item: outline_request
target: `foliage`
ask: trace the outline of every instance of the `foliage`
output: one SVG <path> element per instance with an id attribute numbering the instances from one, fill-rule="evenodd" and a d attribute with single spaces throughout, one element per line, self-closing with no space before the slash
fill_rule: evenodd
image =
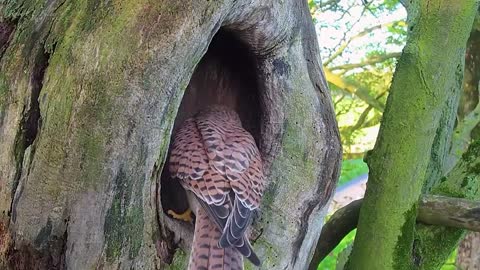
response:
<path id="1" fill-rule="evenodd" d="M 448 259 L 442 267 L 441 270 L 456 270 L 457 268 L 455 264 L 455 260 L 457 256 L 457 249 L 455 249 L 449 257 Z"/>
<path id="2" fill-rule="evenodd" d="M 368 157 L 370 176 L 358 224 L 358 232 L 350 259 L 350 269 L 411 269 L 415 266 L 419 266 L 423 269 L 437 269 L 446 259 L 453 248 L 454 241 L 438 245 L 440 237 L 432 238 L 430 242 L 422 241 L 416 244 L 412 260 L 406 259 L 412 257 L 412 250 L 415 228 L 416 207 L 430 163 L 439 167 L 435 171 L 442 172 L 442 165 L 432 153 L 440 153 L 449 146 L 445 139 L 434 145 L 434 138 L 450 138 L 453 121 L 448 121 L 454 116 L 457 108 L 454 102 L 459 93 L 459 83 L 463 74 L 463 62 L 465 58 L 465 47 L 478 6 L 478 1 L 470 0 L 457 5 L 445 0 L 416 1 L 418 14 L 414 17 L 406 46 L 397 66 L 382 122 L 380 134 L 374 150 Z M 371 254 L 383 254 L 376 260 L 367 259 Z M 431 243 L 437 243 L 437 252 L 430 252 L 433 248 Z M 434 259 L 437 264 L 430 264 Z M 390 209 L 394 204 L 395 210 Z M 418 255 L 417 250 L 423 252 Z M 450 38 L 445 40 L 447 34 Z"/>
<path id="3" fill-rule="evenodd" d="M 351 244 L 352 244 L 355 237 L 356 231 L 357 230 L 353 230 L 343 238 L 343 239 L 331 253 L 319 264 L 317 269 L 320 270 L 331 270 L 335 269 L 337 263 L 337 259 L 340 253 L 347 247 Z"/>
<path id="4" fill-rule="evenodd" d="M 382 107 L 372 103 L 372 100 L 377 101 L 384 107 L 393 73 L 401 48 L 405 45 L 407 33 L 405 18 L 396 18 L 392 15 L 399 12 L 407 16 L 398 1 L 359 1 L 337 0 L 320 0 L 318 1 L 309 1 L 309 5 L 320 33 L 320 44 L 322 48 L 322 57 L 327 80 L 332 91 L 332 96 L 341 133 L 344 155 L 348 158 L 363 156 L 364 152 L 372 148 L 377 136 L 378 128 L 383 112 Z M 347 159 L 343 161 L 339 185 L 346 183 L 350 179 L 368 171 L 366 164 L 360 159 Z M 335 263 L 338 253 L 350 243 L 344 239 L 331 254 L 319 265 L 318 269 L 335 269 Z M 456 250 L 441 269 L 454 269 Z M 380 21 L 386 17 L 390 17 L 389 21 Z"/>
<path id="5" fill-rule="evenodd" d="M 331 89 L 345 154 L 356 153 L 360 154 L 372 148 L 378 131 L 378 127 L 395 66 L 395 61 L 406 41 L 406 14 L 398 0 L 372 1 L 342 0 L 309 0 L 309 6 L 317 26 L 327 80 Z"/>
<path id="6" fill-rule="evenodd" d="M 338 184 L 340 186 L 361 175 L 368 173 L 368 167 L 366 163 L 361 159 L 352 159 L 350 160 L 343 160 L 342 165 L 341 172 Z"/>

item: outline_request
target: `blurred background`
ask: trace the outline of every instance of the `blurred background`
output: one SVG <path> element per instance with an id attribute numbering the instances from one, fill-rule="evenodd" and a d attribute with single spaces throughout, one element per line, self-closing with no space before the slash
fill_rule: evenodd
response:
<path id="1" fill-rule="evenodd" d="M 331 206 L 330 213 L 356 199 L 362 198 L 368 178 L 368 167 L 363 161 L 364 154 L 374 146 L 396 62 L 400 55 L 407 38 L 407 12 L 400 0 L 308 0 L 309 6 L 316 28 L 325 74 L 331 91 L 343 147 L 343 161 L 341 174 L 334 199 Z M 454 151 L 464 151 L 472 138 L 476 138 L 480 135 L 478 127 L 480 108 L 478 104 L 480 71 L 478 67 L 480 56 L 480 30 L 478 16 L 468 41 L 463 86 L 464 90 L 458 110 L 455 135 L 458 143 L 452 146 Z M 470 261 L 477 260 L 480 265 L 480 234 L 470 233 L 457 250 L 456 249 L 441 270 L 465 269 L 479 269 Z M 339 246 L 319 265 L 317 269 L 335 269 L 338 254 L 353 242 L 355 230 L 343 239 Z"/>

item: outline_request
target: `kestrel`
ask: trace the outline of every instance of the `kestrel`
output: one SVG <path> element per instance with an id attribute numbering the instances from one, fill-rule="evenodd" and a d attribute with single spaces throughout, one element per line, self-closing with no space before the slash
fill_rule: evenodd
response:
<path id="1" fill-rule="evenodd" d="M 243 262 L 242 255 L 248 259 L 255 265 L 260 265 L 260 261 L 253 251 L 246 235 L 246 231 L 252 221 L 252 212 L 259 207 L 260 202 L 265 186 L 265 180 L 260 153 L 251 134 L 243 128 L 239 117 L 235 111 L 218 105 L 202 111 L 184 122 L 174 139 L 169 161 L 169 170 L 173 179 L 178 179 L 187 192 L 190 206 L 196 215 L 195 229 L 189 264 L 190 270 L 229 269 L 234 270 L 243 269 Z M 169 211 L 175 218 L 181 216 Z"/>

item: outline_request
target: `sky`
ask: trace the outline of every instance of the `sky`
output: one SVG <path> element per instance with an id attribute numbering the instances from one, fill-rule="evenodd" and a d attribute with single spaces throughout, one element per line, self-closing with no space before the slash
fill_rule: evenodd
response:
<path id="1" fill-rule="evenodd" d="M 332 49 L 336 48 L 343 38 L 345 33 L 347 33 L 347 39 L 352 36 L 360 32 L 365 28 L 400 20 L 405 20 L 407 15 L 405 10 L 400 4 L 393 13 L 389 11 L 379 12 L 376 18 L 369 10 L 365 11 L 365 7 L 360 0 L 342 0 L 338 3 L 346 9 L 352 5 L 347 14 L 343 15 L 343 12 L 325 11 L 327 12 L 317 12 L 314 16 L 317 21 L 316 28 L 319 42 L 321 49 L 322 59 L 328 58 L 329 53 Z M 354 44 L 350 44 L 347 51 L 343 54 L 341 58 L 337 60 L 339 63 L 354 63 L 359 62 L 367 50 L 367 46 L 372 43 L 379 45 L 389 52 L 397 51 L 401 51 L 402 47 L 397 45 L 385 43 L 388 35 L 386 27 L 373 31 L 371 34 L 355 40 Z M 373 1 L 378 3 L 383 1 Z"/>
<path id="2" fill-rule="evenodd" d="M 314 15 L 316 23 L 315 25 L 321 51 L 322 61 L 325 63 L 332 53 L 336 51 L 342 42 L 351 38 L 366 29 L 374 26 L 396 21 L 405 21 L 407 14 L 405 9 L 401 5 L 397 5 L 395 10 L 391 11 L 387 10 L 376 12 L 374 16 L 370 11 L 366 10 L 361 0 L 339 0 L 339 6 L 349 12 L 337 11 L 317 11 Z M 374 50 L 383 50 L 386 52 L 401 52 L 403 44 L 388 44 L 387 37 L 393 35 L 387 31 L 387 27 L 385 26 L 373 31 L 349 44 L 346 50 L 338 57 L 328 65 L 329 67 L 344 64 L 361 62 L 365 57 L 367 52 Z M 360 131 L 362 135 L 356 139 L 350 150 L 352 152 L 362 152 L 373 148 L 379 129 L 379 125 L 368 128 L 365 128 Z M 366 107 L 366 103 L 365 106 L 355 107 L 349 113 L 336 117 L 340 126 L 350 126 L 356 123 L 358 117 Z M 383 0 L 374 0 L 373 5 L 383 3 Z"/>

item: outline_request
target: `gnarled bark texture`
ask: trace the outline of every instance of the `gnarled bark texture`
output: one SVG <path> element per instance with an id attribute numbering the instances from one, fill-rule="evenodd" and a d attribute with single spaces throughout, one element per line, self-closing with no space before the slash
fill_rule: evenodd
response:
<path id="1" fill-rule="evenodd" d="M 166 217 L 164 204 L 182 202 L 181 195 L 161 198 L 165 180 L 160 180 L 174 126 L 203 106 L 213 102 L 224 103 L 237 109 L 259 145 L 268 170 L 269 186 L 264 197 L 261 218 L 256 221 L 254 232 L 254 247 L 263 262 L 262 269 L 305 269 L 320 231 L 327 204 L 336 183 L 341 152 L 336 124 L 328 90 L 321 68 L 316 37 L 306 2 L 290 0 L 284 1 L 155 1 L 151 0 L 129 1 L 58 0 L 6 1 L 0 3 L 0 241 L 0 268 L 23 269 L 184 269 L 192 227 Z"/>

